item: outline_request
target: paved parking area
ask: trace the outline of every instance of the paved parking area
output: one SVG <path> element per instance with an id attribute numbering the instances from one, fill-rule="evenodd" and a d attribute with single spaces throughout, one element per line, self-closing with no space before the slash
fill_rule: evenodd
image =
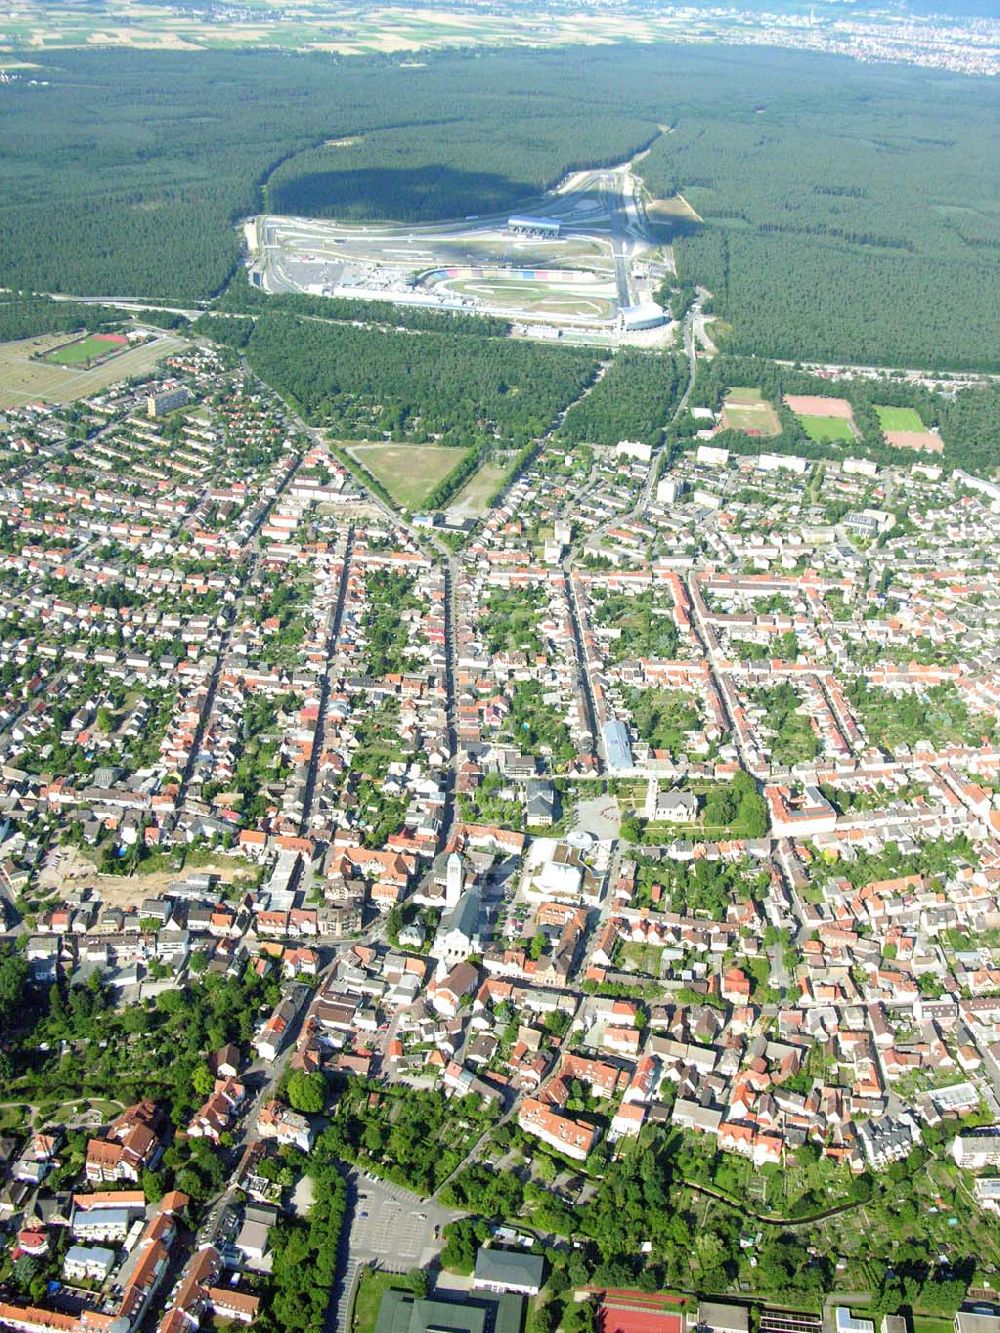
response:
<path id="1" fill-rule="evenodd" d="M 392 1200 L 360 1200 L 352 1235 L 352 1242 L 356 1242 L 358 1250 L 391 1260 L 406 1268 L 418 1263 L 428 1240 L 433 1238 L 433 1227 L 402 1203 Z"/>
<path id="2" fill-rule="evenodd" d="M 458 1214 L 431 1201 L 423 1201 L 401 1188 L 360 1176 L 355 1179 L 356 1195 L 351 1217 L 349 1243 L 352 1256 L 381 1261 L 387 1267 L 404 1269 L 428 1263 L 444 1244 L 440 1236 L 434 1238 L 435 1227 L 442 1228 Z"/>

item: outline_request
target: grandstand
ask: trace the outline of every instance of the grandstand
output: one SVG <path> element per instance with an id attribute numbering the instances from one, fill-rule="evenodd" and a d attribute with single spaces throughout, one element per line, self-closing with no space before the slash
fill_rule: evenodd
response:
<path id="1" fill-rule="evenodd" d="M 509 230 L 521 234 L 548 237 L 559 237 L 561 230 L 561 223 L 557 220 L 549 218 L 526 215 L 516 215 L 510 217 L 507 223 Z"/>
<path id="2" fill-rule="evenodd" d="M 661 326 L 667 322 L 667 317 L 662 307 L 652 301 L 648 301 L 632 306 L 621 308 L 622 328 L 627 331 L 634 331 L 654 328 Z"/>

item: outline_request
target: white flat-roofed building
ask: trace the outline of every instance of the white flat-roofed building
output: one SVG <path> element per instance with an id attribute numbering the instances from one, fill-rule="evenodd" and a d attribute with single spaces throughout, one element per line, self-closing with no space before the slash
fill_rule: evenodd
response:
<path id="1" fill-rule="evenodd" d="M 646 301 L 630 307 L 623 307 L 620 311 L 623 329 L 627 331 L 637 331 L 655 328 L 661 326 L 667 322 L 666 312 L 656 302 Z"/>
<path id="2" fill-rule="evenodd" d="M 67 1250 L 63 1260 L 63 1274 L 69 1281 L 94 1280 L 100 1282 L 105 1281 L 115 1266 L 115 1251 L 109 1247 L 73 1245 Z"/>
<path id="3" fill-rule="evenodd" d="M 837 1306 L 835 1312 L 835 1326 L 838 1333 L 875 1333 L 875 1326 L 872 1320 L 857 1317 L 852 1314 L 848 1307 Z"/>
<path id="4" fill-rule="evenodd" d="M 957 1165 L 970 1169 L 980 1169 L 987 1166 L 1000 1165 L 1000 1125 L 993 1125 L 974 1130 L 965 1131 L 956 1136 L 952 1143 L 952 1154 Z"/>

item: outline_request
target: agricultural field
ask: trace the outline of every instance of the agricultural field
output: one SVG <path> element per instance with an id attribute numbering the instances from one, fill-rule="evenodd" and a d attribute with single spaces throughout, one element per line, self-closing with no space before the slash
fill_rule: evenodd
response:
<path id="1" fill-rule="evenodd" d="M 0 344 L 0 408 L 18 407 L 36 401 L 64 404 L 88 397 L 130 377 L 146 375 L 162 359 L 180 350 L 186 345 L 183 339 L 169 334 L 159 335 L 152 341 L 124 351 L 90 367 L 70 364 L 53 364 L 49 358 L 51 353 L 66 346 L 66 334 L 60 333 Z"/>
<path id="2" fill-rule="evenodd" d="M 260 0 L 238 7 L 219 7 L 203 12 L 200 6 L 175 7 L 135 0 L 105 0 L 96 8 L 82 0 L 61 0 L 57 7 L 40 0 L 22 0 L 4 21 L 4 36 L 18 47 L 31 51 L 90 46 L 180 51 L 262 48 L 274 50 L 328 52 L 344 55 L 383 55 L 402 52 L 491 45 L 559 46 L 569 43 L 650 42 L 690 38 L 692 31 L 689 15 L 569 12 L 548 14 L 543 26 L 532 14 L 463 12 L 448 7 L 410 10 L 389 4 L 338 7 L 333 24 L 329 7 L 315 0 L 305 0 L 289 12 L 276 0 Z M 694 31 L 702 35 L 704 19 Z"/>
<path id="3" fill-rule="evenodd" d="M 725 428 L 739 430 L 750 435 L 770 438 L 780 434 L 781 428 L 777 414 L 772 404 L 765 400 L 759 388 L 735 387 L 729 390 L 723 403 L 722 423 Z"/>
<path id="4" fill-rule="evenodd" d="M 50 363 L 62 366 L 73 366 L 87 369 L 102 363 L 127 349 L 129 340 L 123 335 L 110 333 L 106 334 L 97 333 L 84 335 L 53 349 L 44 355 L 44 359 Z"/>
<path id="5" fill-rule="evenodd" d="M 399 444 L 363 444 L 349 446 L 349 453 L 368 470 L 385 488 L 397 504 L 404 508 L 419 509 L 426 499 L 441 481 L 461 460 L 464 455 L 462 450 L 456 448 Z"/>

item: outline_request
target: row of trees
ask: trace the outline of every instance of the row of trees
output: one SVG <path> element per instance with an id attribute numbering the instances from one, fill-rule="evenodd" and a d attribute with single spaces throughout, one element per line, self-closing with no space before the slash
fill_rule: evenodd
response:
<path id="1" fill-rule="evenodd" d="M 300 293 L 266 295 L 238 274 L 218 302 L 218 309 L 242 313 L 259 313 L 264 309 L 340 322 L 361 322 L 427 332 L 437 332 L 476 336 L 503 337 L 510 333 L 510 323 L 504 319 L 443 310 L 398 306 L 384 301 L 317 296 Z"/>
<path id="2" fill-rule="evenodd" d="M 97 331 L 120 327 L 123 321 L 122 312 L 110 307 L 85 305 L 71 302 L 55 302 L 42 297 L 29 296 L 0 298 L 0 342 L 27 338 L 47 333 L 80 331 L 86 329 Z"/>
<path id="3" fill-rule="evenodd" d="M 264 1333 L 322 1333 L 335 1284 L 339 1243 L 347 1202 L 346 1185 L 334 1159 L 318 1150 L 309 1161 L 308 1172 L 312 1180 L 314 1201 L 305 1220 L 284 1219 L 278 1228 L 273 1249 L 273 1266 L 269 1290 L 258 1324 Z"/>

